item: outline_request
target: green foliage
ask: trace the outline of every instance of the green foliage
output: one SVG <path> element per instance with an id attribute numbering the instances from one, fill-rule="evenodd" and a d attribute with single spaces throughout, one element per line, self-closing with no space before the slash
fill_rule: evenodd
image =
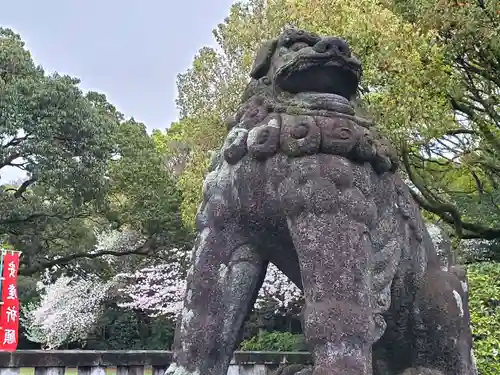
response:
<path id="1" fill-rule="evenodd" d="M 110 164 L 109 172 L 110 186 L 108 197 L 109 208 L 108 217 L 119 224 L 125 223 L 145 234 L 149 235 L 168 232 L 172 235 L 170 245 L 175 247 L 182 238 L 174 238 L 183 231 L 180 225 L 180 193 L 164 164 L 164 157 L 156 149 L 153 139 L 147 134 L 145 125 L 131 119 L 121 123 L 116 134 L 117 154 Z"/>
<path id="2" fill-rule="evenodd" d="M 500 369 L 500 263 L 492 263 L 479 263 L 468 266 L 468 275 L 470 291 L 469 306 L 471 314 L 472 329 L 474 338 L 474 349 L 478 367 L 481 375 L 495 375 L 499 373 Z"/>
<path id="3" fill-rule="evenodd" d="M 80 80 L 67 76 L 49 75 L 35 65 L 20 36 L 7 29 L 0 28 L 0 177 L 7 168 L 16 168 L 27 175 L 24 181 L 0 186 L 0 241 L 23 252 L 19 273 L 29 276 L 56 265 L 67 267 L 71 264 L 79 263 L 80 270 L 109 272 L 109 262 L 98 261 L 99 254 L 88 254 L 96 244 L 96 232 L 110 228 L 130 228 L 142 234 L 150 241 L 147 248 L 140 251 L 147 254 L 157 247 L 183 247 L 189 240 L 189 232 L 184 230 L 180 217 L 181 194 L 165 164 L 165 156 L 158 151 L 152 138 L 147 134 L 145 126 L 131 119 L 127 120 L 109 103 L 104 95 L 94 92 L 83 93 L 78 86 Z"/>
<path id="4" fill-rule="evenodd" d="M 152 241 L 141 256 L 159 253 L 158 249 L 188 245 L 196 211 L 201 199 L 201 185 L 209 163 L 210 152 L 219 148 L 226 133 L 224 118 L 235 111 L 247 81 L 255 50 L 262 41 L 276 36 L 287 22 L 321 34 L 337 35 L 347 39 L 364 66 L 361 104 L 377 122 L 380 129 L 398 146 L 405 139 L 406 168 L 420 192 L 422 206 L 448 223 L 456 222 L 450 213 L 459 212 L 468 236 L 500 238 L 499 143 L 500 118 L 498 114 L 500 71 L 499 3 L 443 0 L 360 0 L 355 3 L 343 0 L 247 0 L 235 3 L 224 21 L 214 31 L 218 49 L 203 47 L 195 57 L 191 67 L 178 77 L 178 107 L 182 117 L 165 132 L 156 131 L 149 137 L 144 125 L 132 119 L 127 120 L 98 92 L 83 93 L 76 78 L 47 73 L 34 63 L 20 36 L 7 29 L 0 29 L 0 176 L 9 166 L 27 173 L 26 182 L 0 186 L 0 241 L 23 252 L 21 271 L 24 275 L 34 275 L 53 265 L 65 266 L 60 272 L 88 272 L 110 277 L 116 272 L 139 264 L 142 260 L 131 256 L 112 263 L 95 257 L 87 259 L 96 242 L 95 232 L 105 228 L 132 228 Z M 498 263 L 477 263 L 469 266 L 470 303 L 477 361 L 482 375 L 499 373 L 500 321 L 500 267 Z M 88 346 L 94 349 L 164 349 L 173 339 L 172 322 L 109 306 Z M 262 333 L 242 342 L 242 350 L 305 350 L 304 336 L 272 331 Z M 33 292 L 36 278 L 24 277 L 19 282 L 26 302 L 36 297 Z"/>
<path id="5" fill-rule="evenodd" d="M 185 229 L 181 221 L 181 195 L 165 159 L 165 151 L 157 148 L 153 138 L 147 134 L 145 125 L 124 117 L 103 95 L 95 92 L 83 93 L 76 78 L 47 73 L 33 61 L 20 36 L 8 29 L 0 28 L 0 178 L 9 167 L 25 173 L 25 180 L 0 185 L 0 242 L 3 246 L 22 251 L 19 286 L 22 305 L 36 302 L 38 297 L 35 285 L 44 270 L 50 269 L 49 277 L 53 280 L 61 275 L 72 276 L 97 275 L 103 279 L 110 279 L 119 272 L 131 271 L 149 261 L 148 257 L 168 256 L 169 249 L 190 246 L 191 232 Z M 102 348 L 131 349 L 163 349 L 173 338 L 173 325 L 159 318 L 152 320 L 137 313 L 109 308 L 103 318 L 99 341 L 110 344 Z M 113 247 L 101 235 L 122 229 L 140 234 L 141 242 Z M 110 260 L 109 255 L 121 256 Z"/>
<path id="6" fill-rule="evenodd" d="M 192 228 L 194 227 L 194 217 L 201 199 L 200 195 L 202 182 L 209 164 L 210 151 L 218 149 L 221 145 L 226 131 L 221 120 L 214 116 L 201 116 L 195 119 L 190 117 L 185 118 L 174 124 L 164 133 L 158 131 L 153 134 L 153 138 L 159 150 L 172 158 L 178 158 L 177 163 L 182 165 L 181 173 L 177 181 L 177 187 L 182 193 L 181 213 L 183 221 L 186 225 Z M 184 145 L 190 150 L 190 154 L 186 153 L 185 148 L 172 148 L 179 143 Z"/>
<path id="7" fill-rule="evenodd" d="M 173 342 L 175 324 L 170 320 L 162 317 L 150 318 L 139 312 L 122 309 L 115 306 L 109 306 L 101 317 L 93 333 L 87 343 L 86 349 L 93 350 L 165 350 L 169 349 Z"/>
<path id="8" fill-rule="evenodd" d="M 83 219 L 102 201 L 106 193 L 107 183 L 105 176 L 108 161 L 113 151 L 113 136 L 119 120 L 113 107 L 107 103 L 104 96 L 91 92 L 84 94 L 78 87 L 78 79 L 56 74 L 47 75 L 42 68 L 35 65 L 20 36 L 7 29 L 0 28 L 0 176 L 8 168 L 14 168 L 26 174 L 25 182 L 0 186 L 0 238 L 23 252 L 21 272 L 36 266 L 38 262 L 50 258 L 49 251 L 61 255 L 59 250 L 71 243 L 73 251 L 79 251 L 80 247 L 91 244 L 91 232 Z"/>
<path id="9" fill-rule="evenodd" d="M 301 334 L 294 334 L 287 332 L 279 332 L 276 331 L 272 332 L 261 332 L 256 336 L 244 341 L 240 345 L 240 350 L 247 351 L 307 351 L 307 347 L 304 336 Z"/>
<path id="10" fill-rule="evenodd" d="M 0 151 L 0 170 L 6 167 L 17 168 L 27 173 L 29 179 L 20 187 L 2 195 L 1 205 L 12 209 L 12 202 L 21 203 L 20 198 L 33 183 L 50 186 L 50 192 L 68 200 L 78 206 L 94 199 L 105 188 L 106 182 L 103 178 L 106 167 L 106 162 L 112 151 L 112 135 L 118 120 L 106 109 L 100 106 L 104 98 L 94 93 L 84 95 L 78 87 L 79 80 L 68 76 L 46 75 L 41 67 L 36 67 L 19 36 L 7 29 L 0 29 L 0 114 L 0 137 L 2 144 Z M 19 220 L 19 216 L 2 208 L 2 222 L 9 224 L 15 220 Z M 25 204 L 23 208 L 30 208 Z"/>
<path id="11" fill-rule="evenodd" d="M 477 2 L 445 0 L 436 1 L 362 0 L 354 3 L 342 0 L 248 0 L 237 2 L 231 7 L 228 17 L 213 31 L 219 49 L 203 47 L 195 57 L 191 67 L 178 77 L 178 105 L 182 118 L 175 126 L 176 130 L 165 137 L 176 137 L 193 144 L 190 157 L 179 181 L 183 194 L 182 213 L 184 222 L 192 226 L 196 209 L 201 199 L 201 183 L 208 164 L 208 151 L 219 148 L 225 133 L 222 119 L 235 110 L 248 77 L 255 50 L 262 41 L 276 36 L 284 25 L 288 23 L 322 34 L 338 35 L 347 39 L 364 66 L 364 76 L 361 85 L 361 104 L 377 122 L 379 128 L 400 148 L 402 142 L 408 143 L 401 151 L 407 158 L 404 164 L 420 194 L 420 205 L 449 224 L 459 223 L 457 231 L 464 229 L 467 237 L 500 238 L 500 208 L 498 159 L 500 154 L 498 102 L 500 65 L 497 58 L 500 46 L 498 2 Z"/>
<path id="12" fill-rule="evenodd" d="M 433 31 L 432 43 L 442 49 L 444 58 L 443 65 L 454 74 L 456 82 L 455 90 L 447 90 L 446 96 L 455 116 L 455 129 L 422 146 L 419 153 L 412 151 L 406 167 L 414 172 L 412 180 L 421 194 L 421 205 L 440 216 L 444 221 L 454 225 L 458 222 L 457 231 L 464 231 L 466 238 L 500 238 L 500 197 L 498 188 L 500 181 L 498 166 L 500 158 L 500 119 L 498 108 L 500 97 L 500 64 L 498 58 L 500 51 L 500 10 L 498 1 L 410 0 L 386 0 L 386 5 L 397 14 L 415 25 L 419 32 Z"/>

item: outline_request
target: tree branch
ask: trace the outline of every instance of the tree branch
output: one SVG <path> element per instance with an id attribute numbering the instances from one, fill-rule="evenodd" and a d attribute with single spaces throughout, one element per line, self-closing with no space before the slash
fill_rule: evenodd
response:
<path id="1" fill-rule="evenodd" d="M 26 268 L 20 268 L 19 274 L 23 276 L 31 276 L 36 273 L 51 267 L 56 266 L 66 265 L 78 259 L 93 259 L 108 255 L 114 256 L 139 255 L 145 256 L 148 255 L 152 247 L 153 239 L 151 238 L 143 244 L 131 250 L 123 251 L 104 250 L 92 253 L 86 252 L 81 252 L 48 261 L 41 262 L 33 266 Z"/>
<path id="2" fill-rule="evenodd" d="M 444 135 L 453 136 L 463 134 L 467 134 L 478 135 L 478 133 L 476 130 L 468 129 L 464 129 L 458 128 L 460 129 L 452 129 L 445 132 Z"/>
<path id="3" fill-rule="evenodd" d="M 403 163 L 406 169 L 408 176 L 412 182 L 417 188 L 423 196 L 437 211 L 450 214 L 454 221 L 455 229 L 458 235 L 462 232 L 462 228 L 461 224 L 460 215 L 456 209 L 456 208 L 449 204 L 439 201 L 437 197 L 428 190 L 424 183 L 418 176 L 414 174 L 410 164 L 409 157 L 409 152 L 406 144 L 404 142 L 401 148 Z"/>
<path id="4" fill-rule="evenodd" d="M 32 133 L 27 133 L 25 136 L 21 137 L 15 137 L 9 141 L 9 142 L 2 146 L 4 149 L 9 147 L 16 146 L 17 146 L 27 139 L 28 139 L 31 134 Z"/>
<path id="5" fill-rule="evenodd" d="M 8 218 L 0 221 L 0 225 L 10 225 L 33 221 L 44 218 L 58 218 L 62 220 L 67 220 L 80 217 L 84 217 L 87 216 L 83 214 L 73 215 L 64 215 L 60 213 L 55 213 L 37 212 L 21 218 Z"/>
<path id="6" fill-rule="evenodd" d="M 422 180 L 413 173 L 408 156 L 409 152 L 404 144 L 402 150 L 402 154 L 403 164 L 410 179 L 422 196 L 417 193 L 413 189 L 409 189 L 412 196 L 419 206 L 424 209 L 439 216 L 444 221 L 449 224 L 454 226 L 458 237 L 464 239 L 480 238 L 481 239 L 491 240 L 500 238 L 500 228 L 494 228 L 478 224 L 463 221 L 459 212 L 453 205 L 437 201 L 425 186 Z M 464 229 L 468 233 L 463 233 Z"/>
<path id="7" fill-rule="evenodd" d="M 19 187 L 14 194 L 14 197 L 17 198 L 22 198 L 24 199 L 23 195 L 26 191 L 28 187 L 37 181 L 37 178 L 35 177 L 31 177 L 31 178 L 23 182 Z"/>
<path id="8" fill-rule="evenodd" d="M 483 134 L 485 140 L 496 150 L 500 153 L 500 142 L 496 138 L 496 136 L 489 130 L 487 125 L 483 123 L 482 119 L 477 116 L 477 114 L 473 112 L 473 110 L 463 103 L 459 103 L 454 97 L 450 97 L 450 101 L 454 110 L 461 112 L 467 116 L 468 116 L 469 120 L 475 123 Z"/>
<path id="9" fill-rule="evenodd" d="M 11 164 L 14 160 L 22 156 L 20 152 L 14 152 L 4 158 L 1 162 L 0 165 L 0 169 Z"/>

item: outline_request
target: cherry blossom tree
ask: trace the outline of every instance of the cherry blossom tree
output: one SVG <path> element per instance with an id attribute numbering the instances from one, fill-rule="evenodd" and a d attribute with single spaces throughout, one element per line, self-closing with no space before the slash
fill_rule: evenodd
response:
<path id="1" fill-rule="evenodd" d="M 76 342 L 84 342 L 88 334 L 99 318 L 103 308 L 103 303 L 113 282 L 104 282 L 94 279 L 87 280 L 63 276 L 51 284 L 38 283 L 37 288 L 41 295 L 41 301 L 37 304 L 28 304 L 22 311 L 22 323 L 26 330 L 26 336 L 30 341 L 40 343 L 47 349 L 53 349 L 58 348 L 67 343 Z"/>
<path id="2" fill-rule="evenodd" d="M 173 261 L 147 266 L 132 273 L 124 273 L 117 276 L 125 282 L 125 286 L 120 290 L 128 302 L 121 303 L 120 306 L 129 308 L 142 310 L 154 316 L 163 315 L 169 315 L 173 317 L 180 311 L 185 290 L 184 270 L 182 266 L 186 264 L 190 255 L 186 252 L 182 252 L 174 248 Z M 286 313 L 301 303 L 302 293 L 277 267 L 271 264 L 268 268 L 265 279 L 261 288 L 255 306 L 256 310 L 262 308 L 270 302 L 276 306 L 276 313 Z M 445 231 L 437 225 L 429 224 L 428 228 L 432 239 L 443 261 L 443 267 L 447 267 L 449 254 L 451 250 L 451 243 Z"/>
<path id="3" fill-rule="evenodd" d="M 51 274 L 60 270 L 55 266 L 43 273 L 41 280 L 37 284 L 37 290 L 40 294 L 40 302 L 32 303 L 22 307 L 21 323 L 25 329 L 27 337 L 30 341 L 40 343 L 45 348 L 51 349 L 58 348 L 67 343 L 78 342 L 83 343 L 102 314 L 104 301 L 110 297 L 110 291 L 119 284 L 116 277 L 107 281 L 103 281 L 92 275 L 70 277 L 63 275 L 52 281 Z M 96 233 L 97 245 L 88 253 L 106 251 L 113 252 L 126 251 L 131 248 L 135 248 L 146 240 L 134 230 L 124 229 L 120 231 L 104 229 Z M 108 258 L 102 257 L 111 264 L 117 259 L 112 256 Z"/>
<path id="4" fill-rule="evenodd" d="M 299 304 L 302 298 L 302 293 L 298 287 L 290 281 L 291 280 L 275 266 L 271 264 L 268 268 L 263 284 L 259 292 L 255 307 L 258 309 L 264 306 L 267 301 L 273 301 L 276 305 L 277 311 L 287 312 L 288 311 Z"/>
<path id="5" fill-rule="evenodd" d="M 177 258 L 183 260 L 170 263 L 161 263 L 143 268 L 131 274 L 120 274 L 121 279 L 127 280 L 126 287 L 120 290 L 128 297 L 129 301 L 120 305 L 125 307 L 143 310 L 155 316 L 160 315 L 174 315 L 180 311 L 185 290 L 185 280 L 181 264 L 185 264 L 189 255 L 176 250 Z M 276 313 L 287 313 L 301 303 L 302 293 L 277 267 L 271 264 L 268 268 L 264 282 L 259 292 L 255 307 L 257 309 L 263 308 L 270 302 L 276 306 Z M 447 267 L 447 257 L 451 250 L 451 242 L 443 229 L 436 225 L 429 223 L 428 228 L 432 239 L 443 261 L 443 267 Z"/>
<path id="6" fill-rule="evenodd" d="M 96 241 L 97 243 L 92 252 L 103 253 L 123 253 L 138 248 L 146 242 L 147 238 L 131 228 L 123 228 L 119 230 L 105 228 L 95 232 Z M 110 255 L 103 255 L 103 259 L 113 262 L 117 259 L 116 256 Z"/>
<path id="7" fill-rule="evenodd" d="M 171 261 L 160 263 L 142 268 L 133 273 L 124 273 L 118 274 L 116 278 L 125 284 L 119 291 L 125 296 L 126 302 L 122 302 L 117 305 L 121 307 L 145 311 L 152 316 L 175 316 L 181 309 L 186 287 L 184 267 L 189 254 L 174 248 L 171 252 Z"/>
<path id="8" fill-rule="evenodd" d="M 174 261 L 167 263 L 160 263 L 156 265 L 143 268 L 132 274 L 119 274 L 119 278 L 126 281 L 126 286 L 119 290 L 128 298 L 127 302 L 118 305 L 123 307 L 142 310 L 151 314 L 151 316 L 166 315 L 175 316 L 181 309 L 186 285 L 183 270 L 181 264 L 186 264 L 181 261 Z M 302 293 L 286 276 L 273 265 L 270 265 L 256 302 L 256 308 L 264 307 L 267 302 L 274 302 L 278 310 L 285 311 L 300 301 Z M 178 259 L 186 260 L 187 255 L 178 251 Z"/>

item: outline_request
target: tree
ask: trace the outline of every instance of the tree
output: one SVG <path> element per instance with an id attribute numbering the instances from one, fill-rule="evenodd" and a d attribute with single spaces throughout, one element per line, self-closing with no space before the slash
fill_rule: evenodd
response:
<path id="1" fill-rule="evenodd" d="M 8 29 L 0 28 L 0 114 L 0 138 L 1 142 L 0 157 L 0 172 L 6 168 L 14 168 L 25 173 L 27 178 L 18 186 L 14 187 L 3 186 L 1 197 L 1 213 L 0 222 L 5 234 L 15 232 L 18 225 L 69 213 L 59 211 L 45 202 L 31 202 L 28 190 L 36 184 L 42 186 L 45 193 L 57 194 L 59 199 L 73 202 L 75 208 L 80 208 L 102 193 L 107 181 L 103 178 L 108 158 L 113 150 L 112 135 L 117 124 L 112 108 L 105 101 L 104 97 L 92 92 L 84 95 L 79 88 L 77 79 L 56 74 L 46 75 L 42 68 L 34 64 L 20 37 Z"/>
<path id="2" fill-rule="evenodd" d="M 98 260 L 103 256 L 116 256 L 125 257 L 130 255 L 149 256 L 155 253 L 158 248 L 164 246 L 190 246 L 190 234 L 183 226 L 179 215 L 180 194 L 170 173 L 166 168 L 163 155 L 156 150 L 153 140 L 147 133 L 145 126 L 131 119 L 119 122 L 112 136 L 114 151 L 106 162 L 105 178 L 107 182 L 102 197 L 91 202 L 81 209 L 76 217 L 64 217 L 56 216 L 35 225 L 24 225 L 22 234 L 10 234 L 8 238 L 11 245 L 23 251 L 21 274 L 30 275 L 54 266 L 66 268 L 76 265 L 87 268 L 91 272 L 109 267 L 109 263 Z M 146 239 L 134 248 L 103 249 L 96 247 L 98 240 L 95 234 L 121 228 L 135 230 Z M 31 201 L 45 199 L 47 207 L 52 202 L 72 206 L 58 195 L 48 197 L 35 186 L 32 190 Z"/>
<path id="3" fill-rule="evenodd" d="M 29 340 L 40 343 L 48 349 L 56 349 L 65 344 L 76 342 L 84 342 L 96 321 L 102 312 L 103 302 L 112 284 L 100 282 L 96 280 L 84 280 L 62 276 L 52 284 L 46 285 L 39 283 L 38 290 L 42 296 L 39 305 L 31 304 L 24 308 L 22 323 L 25 329 L 26 335 Z"/>
<path id="4" fill-rule="evenodd" d="M 190 254 L 174 248 L 171 252 L 170 261 L 156 262 L 152 265 L 144 267 L 130 274 L 124 273 L 118 274 L 117 278 L 123 281 L 125 285 L 119 290 L 125 297 L 125 301 L 118 304 L 119 307 L 127 308 L 142 311 L 153 317 L 160 316 L 165 316 L 171 318 L 175 317 L 181 310 L 185 292 L 185 279 L 186 263 Z"/>
<path id="5" fill-rule="evenodd" d="M 354 50 L 364 63 L 364 76 L 360 93 L 360 103 L 376 121 L 379 127 L 401 151 L 406 172 L 415 187 L 414 196 L 422 207 L 454 227 L 459 237 L 494 239 L 500 234 L 498 227 L 499 202 L 498 189 L 498 131 L 500 122 L 497 113 L 500 80 L 498 76 L 498 25 L 500 18 L 497 2 L 441 0 L 435 1 L 364 0 L 359 2 L 312 0 L 251 0 L 235 3 L 225 21 L 213 31 L 219 48 L 202 48 L 194 60 L 191 68 L 178 78 L 179 97 L 177 103 L 182 117 L 179 124 L 198 146 L 193 148 L 191 159 L 179 182 L 183 189 L 183 219 L 191 225 L 200 199 L 199 186 L 208 164 L 208 151 L 220 147 L 224 133 L 224 117 L 235 110 L 247 78 L 254 51 L 260 42 L 276 35 L 286 22 L 323 34 L 339 35 L 348 39 Z"/>
<path id="6" fill-rule="evenodd" d="M 414 25 L 419 32 L 433 32 L 431 42 L 444 52 L 443 64 L 449 68 L 457 83 L 454 89 L 445 91 L 447 101 L 454 118 L 455 127 L 435 137 L 432 141 L 417 148 L 407 147 L 403 150 L 405 165 L 416 188 L 415 197 L 422 207 L 439 216 L 442 220 L 455 227 L 459 237 L 466 238 L 498 239 L 500 235 L 500 198 L 498 194 L 500 149 L 498 103 L 500 99 L 500 64 L 497 58 L 500 52 L 500 31 L 498 27 L 500 20 L 499 3 L 494 1 L 458 1 L 451 0 L 429 1 L 407 1 L 394 0 L 386 2 L 389 7 Z"/>
<path id="7" fill-rule="evenodd" d="M 169 260 L 146 265 L 135 272 L 118 274 L 117 278 L 125 284 L 120 290 L 126 301 L 122 302 L 118 306 L 144 311 L 151 316 L 165 316 L 173 318 L 181 311 L 185 290 L 185 284 L 186 268 L 191 254 L 174 249 L 172 256 Z M 276 307 L 275 313 L 285 313 L 300 302 L 302 294 L 298 288 L 272 264 L 268 269 L 263 285 L 259 293 L 256 303 L 256 309 L 263 307 L 270 301 Z"/>
<path id="8" fill-rule="evenodd" d="M 272 302 L 276 307 L 275 313 L 280 313 L 285 314 L 289 311 L 295 311 L 297 305 L 301 305 L 302 299 L 302 292 L 275 266 L 272 263 L 268 268 L 263 284 L 259 292 L 258 298 L 256 302 L 256 309 L 263 308 L 268 302 Z"/>
<path id="9" fill-rule="evenodd" d="M 29 276 L 55 266 L 67 268 L 72 264 L 99 266 L 99 257 L 106 255 L 125 256 L 129 254 L 149 255 L 158 246 L 169 245 L 182 246 L 189 241 L 189 233 L 183 229 L 179 214 L 180 194 L 165 164 L 165 158 L 156 148 L 144 125 L 132 119 L 126 120 L 106 99 L 104 95 L 94 92 L 83 93 L 78 87 L 79 80 L 68 76 L 47 75 L 41 67 L 35 65 L 20 36 L 8 29 L 0 29 L 0 177 L 7 168 L 15 168 L 26 175 L 19 183 L 5 183 L 0 186 L 0 242 L 22 251 L 20 274 Z M 147 242 L 125 252 L 91 250 L 97 243 L 96 234 L 103 230 L 130 226 L 148 238 Z"/>
<path id="10" fill-rule="evenodd" d="M 41 67 L 35 65 L 20 36 L 8 29 L 0 29 L 0 177 L 7 168 L 16 169 L 26 175 L 22 183 L 2 185 L 0 191 L 0 239 L 23 251 L 23 267 L 31 268 L 33 261 L 32 257 L 43 247 L 59 247 L 58 241 L 68 241 L 72 238 L 84 243 L 89 238 L 81 219 L 87 216 L 92 206 L 104 197 L 107 184 L 105 176 L 108 161 L 114 149 L 112 137 L 118 123 L 116 112 L 103 96 L 92 92 L 85 94 L 78 88 L 78 80 L 69 76 L 47 75 Z M 59 237 L 53 235 L 68 227 L 72 228 Z M 40 255 L 43 260 L 46 254 Z"/>
<path id="11" fill-rule="evenodd" d="M 78 79 L 57 74 L 47 75 L 42 68 L 35 65 L 20 36 L 7 29 L 0 29 L 0 177 L 9 168 L 15 168 L 26 175 L 18 182 L 2 182 L 0 193 L 0 244 L 22 251 L 20 282 L 23 296 L 31 300 L 25 313 L 26 334 L 33 340 L 55 347 L 74 341 L 85 341 L 90 327 L 98 321 L 105 302 L 111 298 L 108 293 L 117 282 L 116 273 L 134 271 L 147 257 L 149 262 L 169 255 L 168 248 L 190 247 L 191 233 L 183 227 L 179 214 L 180 194 L 162 153 L 157 150 L 152 138 L 147 134 L 145 125 L 124 117 L 107 100 L 105 96 L 95 92 L 82 93 Z M 91 307 L 86 308 L 88 288 L 95 288 L 95 295 L 90 295 Z M 35 292 L 34 286 L 41 276 L 43 281 Z"/>
<path id="12" fill-rule="evenodd" d="M 128 284 L 128 278 L 123 276 L 123 271 L 132 270 L 144 263 L 144 258 L 123 260 L 127 258 L 102 255 L 99 259 L 102 266 L 95 270 L 95 263 L 87 269 L 79 263 L 73 264 L 71 276 L 66 269 L 54 273 L 54 269 L 45 271 L 41 280 L 37 284 L 37 290 L 41 297 L 22 306 L 23 319 L 22 324 L 28 339 L 51 349 L 71 344 L 85 345 L 89 336 L 94 332 L 102 318 L 107 312 L 106 306 L 122 306 L 129 311 L 144 310 L 150 313 L 163 307 L 163 300 L 169 297 L 168 291 L 176 293 L 182 297 L 183 293 L 182 284 L 183 278 L 175 274 L 173 281 L 182 283 L 169 285 L 159 283 L 144 285 L 138 285 L 140 273 L 135 271 L 132 284 Z M 96 235 L 98 242 L 93 251 L 104 254 L 128 253 L 146 244 L 148 237 L 132 229 L 122 228 L 102 231 Z M 161 271 L 175 269 L 176 263 L 172 262 L 160 268 Z M 175 251 L 161 254 L 174 260 Z M 136 300 L 144 303 L 140 305 L 133 304 Z M 155 281 L 164 281 L 165 277 L 160 277 Z M 146 309 L 152 305 L 151 311 Z M 149 262 L 155 261 L 149 257 Z"/>

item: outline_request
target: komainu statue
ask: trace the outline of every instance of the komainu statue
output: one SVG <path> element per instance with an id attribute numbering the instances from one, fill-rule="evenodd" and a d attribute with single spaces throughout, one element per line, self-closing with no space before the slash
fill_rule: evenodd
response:
<path id="1" fill-rule="evenodd" d="M 443 271 L 418 208 L 397 171 L 398 157 L 391 144 L 378 133 L 370 121 L 357 116 L 353 105 L 362 71 L 360 62 L 353 56 L 347 42 L 334 37 L 323 37 L 295 28 L 288 28 L 278 37 L 264 44 L 258 51 L 240 110 L 228 124 L 229 132 L 221 151 L 215 154 L 203 187 L 204 198 L 196 217 L 198 235 L 194 247 L 183 310 L 179 317 L 174 346 L 174 359 L 166 375 L 225 375 L 244 321 L 255 301 L 270 261 L 304 291 L 303 329 L 314 361 L 313 375 L 383 375 L 416 374 L 477 375 L 473 356 L 466 283 L 453 272 Z"/>

